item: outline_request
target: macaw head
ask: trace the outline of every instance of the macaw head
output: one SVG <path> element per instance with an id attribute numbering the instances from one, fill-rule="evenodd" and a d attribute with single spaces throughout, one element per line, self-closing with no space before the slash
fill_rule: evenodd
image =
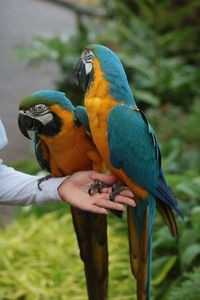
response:
<path id="1" fill-rule="evenodd" d="M 75 76 L 78 84 L 82 83 L 86 92 L 89 92 L 93 82 L 98 81 L 99 85 L 101 80 L 102 79 L 108 83 L 109 89 L 110 92 L 117 101 L 132 102 L 134 101 L 128 82 L 126 74 L 122 64 L 118 57 L 113 51 L 106 47 L 98 44 L 88 46 L 84 49 L 78 62 L 75 68 Z"/>
<path id="2" fill-rule="evenodd" d="M 48 136 L 53 136 L 59 132 L 60 132 L 63 123 L 61 115 L 59 112 L 64 110 L 72 113 L 74 112 L 74 108 L 71 102 L 66 97 L 64 93 L 56 91 L 50 90 L 41 90 L 31 94 L 27 96 L 20 102 L 19 109 L 20 110 L 18 120 L 18 124 L 20 129 L 22 133 L 25 137 L 30 138 L 27 131 L 34 131 L 38 134 L 42 134 Z"/>

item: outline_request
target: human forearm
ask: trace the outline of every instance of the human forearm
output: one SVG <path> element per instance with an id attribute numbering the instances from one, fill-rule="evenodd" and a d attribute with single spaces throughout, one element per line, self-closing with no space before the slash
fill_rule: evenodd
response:
<path id="1" fill-rule="evenodd" d="M 20 205 L 24 206 L 29 205 L 35 203 L 39 204 L 43 204 L 50 201 L 61 201 L 57 191 L 58 186 L 63 182 L 64 178 L 53 178 L 48 180 L 41 183 L 42 191 L 38 190 L 37 181 L 41 176 L 34 176 L 30 175 L 17 171 L 12 168 L 6 166 L 1 163 L 0 166 L 0 204 L 16 205 Z"/>

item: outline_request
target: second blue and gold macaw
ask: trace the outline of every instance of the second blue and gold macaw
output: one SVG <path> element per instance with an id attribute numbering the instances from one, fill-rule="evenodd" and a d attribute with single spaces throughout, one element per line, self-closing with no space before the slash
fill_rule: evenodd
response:
<path id="1" fill-rule="evenodd" d="M 77 81 L 83 81 L 85 88 L 84 104 L 87 110 L 92 137 L 95 144 L 110 171 L 117 177 L 120 183 L 129 187 L 135 195 L 137 204 L 135 208 L 129 207 L 128 212 L 129 245 L 130 251 L 130 258 L 132 270 L 137 282 L 137 300 L 150 300 L 151 261 L 152 251 L 152 229 L 155 210 L 157 207 L 169 228 L 173 236 L 178 237 L 178 233 L 173 211 L 174 210 L 182 217 L 182 213 L 174 196 L 167 184 L 161 164 L 161 155 L 159 147 L 154 131 L 142 112 L 137 106 L 135 102 L 123 67 L 118 57 L 109 49 L 100 45 L 91 45 L 85 48 L 76 67 L 76 73 Z"/>
<path id="2" fill-rule="evenodd" d="M 94 170 L 98 172 L 103 172 L 103 161 L 91 139 L 86 132 L 90 130 L 85 108 L 79 106 L 75 108 L 72 104 L 66 97 L 64 93 L 50 90 L 42 90 L 26 96 L 20 103 L 19 126 L 22 133 L 29 138 L 28 131 L 30 130 L 35 132 L 35 151 L 37 159 L 43 169 L 48 170 L 54 177 L 60 177 L 72 174 L 77 171 Z M 71 206 L 73 222 L 80 250 L 80 256 L 84 263 L 89 300 L 107 300 L 108 265 L 107 232 L 107 220 L 105 215 L 101 215 L 83 212 Z"/>

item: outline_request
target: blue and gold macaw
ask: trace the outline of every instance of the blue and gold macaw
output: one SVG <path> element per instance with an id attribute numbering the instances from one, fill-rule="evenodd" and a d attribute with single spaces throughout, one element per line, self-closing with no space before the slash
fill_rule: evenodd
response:
<path id="1" fill-rule="evenodd" d="M 173 212 L 174 209 L 181 217 L 182 214 L 174 195 L 168 186 L 161 165 L 161 155 L 158 142 L 155 134 L 151 126 L 148 122 L 144 114 L 137 106 L 135 102 L 123 67 L 119 59 L 114 52 L 104 46 L 98 45 L 91 45 L 85 48 L 76 66 L 75 73 L 78 82 L 84 82 L 85 91 L 84 104 L 87 110 L 92 137 L 95 144 L 111 173 L 115 175 L 121 184 L 129 187 L 135 195 L 137 206 L 134 208 L 128 206 L 128 221 L 129 237 L 130 259 L 132 271 L 137 281 L 137 300 L 150 300 L 150 294 L 151 264 L 152 248 L 152 229 L 155 209 L 157 207 L 169 228 L 172 235 L 176 238 L 178 237 L 178 231 Z"/>
<path id="2" fill-rule="evenodd" d="M 91 139 L 86 132 L 90 130 L 87 116 L 85 108 L 80 106 L 75 108 L 63 93 L 51 90 L 41 90 L 27 96 L 22 100 L 19 107 L 20 111 L 18 121 L 20 130 L 25 136 L 29 138 L 28 131 L 30 130 L 35 132 L 35 153 L 38 161 L 41 167 L 49 171 L 53 176 L 58 177 L 72 174 L 77 171 L 90 170 L 92 169 L 98 172 L 103 172 L 103 161 Z M 74 225 L 80 250 L 80 256 L 84 263 L 89 300 L 103 300 L 107 299 L 108 261 L 107 234 L 107 219 L 105 215 L 99 215 L 91 213 L 83 212 L 71 206 L 71 211 Z"/>

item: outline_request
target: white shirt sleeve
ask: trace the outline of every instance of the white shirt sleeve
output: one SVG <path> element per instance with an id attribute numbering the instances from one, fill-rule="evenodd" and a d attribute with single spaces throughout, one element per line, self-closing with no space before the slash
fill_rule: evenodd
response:
<path id="1" fill-rule="evenodd" d="M 58 194 L 57 189 L 66 177 L 58 178 L 52 178 L 42 182 L 40 185 L 41 191 L 38 189 L 37 180 L 43 176 L 36 176 L 30 175 L 17 171 L 12 168 L 7 166 L 2 163 L 2 160 L 0 160 L 0 204 L 11 205 L 19 205 L 26 206 L 35 203 L 40 205 L 44 204 L 48 202 L 57 201 L 62 201 Z"/>
<path id="2" fill-rule="evenodd" d="M 7 142 L 7 138 L 6 134 L 5 129 L 1 120 L 0 118 L 0 149 L 4 148 L 8 141 Z"/>

